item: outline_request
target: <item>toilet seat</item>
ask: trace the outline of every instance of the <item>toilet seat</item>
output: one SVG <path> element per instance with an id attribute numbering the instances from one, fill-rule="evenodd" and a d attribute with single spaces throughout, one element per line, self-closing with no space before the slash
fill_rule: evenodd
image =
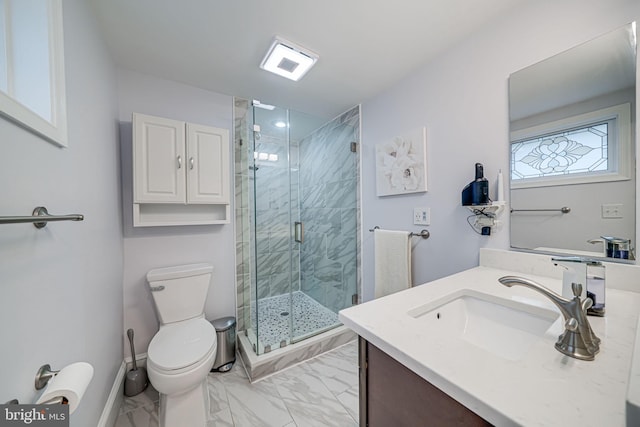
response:
<path id="1" fill-rule="evenodd" d="M 148 361 L 152 367 L 168 374 L 176 374 L 189 369 L 207 359 L 210 354 L 216 350 L 216 331 L 212 324 L 203 318 L 199 318 L 163 326 L 152 339 L 148 349 Z"/>

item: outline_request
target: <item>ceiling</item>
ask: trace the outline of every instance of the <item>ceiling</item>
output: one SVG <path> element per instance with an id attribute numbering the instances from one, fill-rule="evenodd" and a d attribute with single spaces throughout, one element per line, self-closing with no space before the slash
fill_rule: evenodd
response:
<path id="1" fill-rule="evenodd" d="M 431 59 L 497 18 L 522 0 L 241 0 L 87 0 L 95 12 L 108 46 L 118 66 L 229 95 L 253 99 L 328 118 L 335 116 L 383 91 Z M 276 35 L 303 46 L 319 54 L 319 61 L 300 82 L 294 82 L 259 69 L 259 64 Z"/>

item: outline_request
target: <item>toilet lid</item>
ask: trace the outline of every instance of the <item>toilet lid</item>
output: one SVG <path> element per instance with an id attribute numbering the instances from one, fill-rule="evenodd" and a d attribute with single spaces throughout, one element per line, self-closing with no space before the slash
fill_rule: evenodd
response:
<path id="1" fill-rule="evenodd" d="M 215 329 L 209 322 L 203 319 L 194 320 L 172 325 L 168 325 L 160 329 L 157 334 L 153 337 L 148 349 L 148 356 L 156 366 L 165 370 L 173 370 L 180 369 L 193 364 L 204 358 L 211 351 L 216 339 L 216 333 Z"/>

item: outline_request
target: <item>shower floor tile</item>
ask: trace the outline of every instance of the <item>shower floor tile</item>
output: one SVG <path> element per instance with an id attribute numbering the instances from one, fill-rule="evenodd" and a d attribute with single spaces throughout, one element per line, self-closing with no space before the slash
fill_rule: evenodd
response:
<path id="1" fill-rule="evenodd" d="M 258 330 L 260 349 L 270 345 L 272 349 L 280 347 L 282 340 L 289 344 L 291 339 L 290 326 L 293 317 L 293 336 L 294 340 L 321 332 L 339 324 L 338 315 L 301 291 L 294 291 L 291 300 L 289 294 L 259 299 L 258 304 Z M 255 325 L 255 311 L 252 315 L 252 324 Z"/>

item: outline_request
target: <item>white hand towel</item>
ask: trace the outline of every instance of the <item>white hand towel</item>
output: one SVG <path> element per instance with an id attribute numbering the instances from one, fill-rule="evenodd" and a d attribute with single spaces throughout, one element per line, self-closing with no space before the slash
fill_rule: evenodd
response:
<path id="1" fill-rule="evenodd" d="M 380 230 L 376 229 L 374 233 L 375 259 L 375 299 L 411 287 L 411 244 L 409 236 L 409 232 L 403 231 Z"/>

